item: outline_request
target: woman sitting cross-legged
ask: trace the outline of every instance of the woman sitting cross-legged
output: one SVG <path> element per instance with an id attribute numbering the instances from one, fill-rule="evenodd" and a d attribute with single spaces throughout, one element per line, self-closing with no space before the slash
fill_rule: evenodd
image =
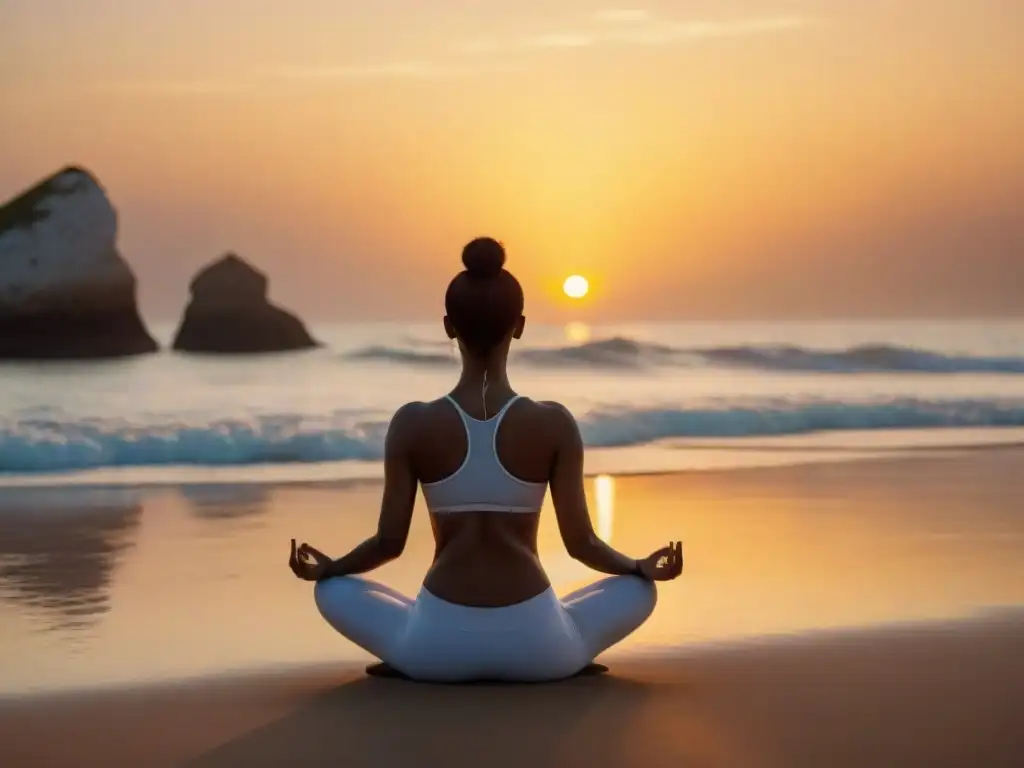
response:
<path id="1" fill-rule="evenodd" d="M 596 656 L 629 635 L 651 615 L 656 603 L 655 582 L 675 579 L 682 571 L 681 544 L 674 542 L 637 561 L 604 544 L 592 528 L 584 494 L 582 438 L 572 415 L 558 403 L 533 401 L 515 394 L 505 373 L 510 344 L 524 333 L 523 292 L 516 278 L 503 268 L 506 253 L 497 241 L 480 237 L 463 249 L 464 270 L 451 281 L 446 293 L 444 327 L 460 348 L 463 373 L 450 394 L 436 401 L 411 403 L 399 409 L 390 423 L 385 444 L 383 499 L 377 533 L 336 561 L 307 544 L 292 544 L 289 565 L 297 577 L 315 582 L 314 597 L 319 612 L 334 629 L 402 675 L 419 680 L 455 682 L 478 680 L 544 681 L 569 677 L 589 666 Z M 405 547 L 418 483 L 422 487 L 437 545 L 433 562 L 416 599 L 359 576 L 399 556 Z M 560 599 L 554 593 L 537 555 L 538 516 L 549 485 L 562 539 L 570 556 L 608 577 Z"/>

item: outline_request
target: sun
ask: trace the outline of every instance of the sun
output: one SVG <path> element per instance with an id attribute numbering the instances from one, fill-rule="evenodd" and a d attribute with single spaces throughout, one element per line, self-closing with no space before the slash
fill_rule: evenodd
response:
<path id="1" fill-rule="evenodd" d="M 580 299 L 587 295 L 589 288 L 589 284 L 586 278 L 580 275 L 571 275 L 565 279 L 563 286 L 563 290 L 566 296 L 575 299 Z"/>

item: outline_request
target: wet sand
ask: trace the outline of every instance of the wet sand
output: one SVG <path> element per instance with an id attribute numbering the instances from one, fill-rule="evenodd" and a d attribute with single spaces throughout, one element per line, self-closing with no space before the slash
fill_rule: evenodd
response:
<path id="1" fill-rule="evenodd" d="M 529 686 L 439 686 L 367 678 L 353 667 L 319 666 L 89 693 L 48 694 L 0 702 L 0 734 L 5 766 L 461 766 L 721 766 L 726 767 L 1013 766 L 1024 756 L 1024 653 L 1024 618 L 1016 614 L 974 621 L 828 633 L 691 650 L 662 658 L 613 658 L 608 676 Z"/>
<path id="2" fill-rule="evenodd" d="M 662 588 L 654 616 L 609 659 L 612 675 L 546 686 L 451 688 L 366 679 L 361 673 L 368 656 L 327 628 L 312 606 L 308 587 L 286 572 L 288 537 L 297 536 L 338 554 L 373 530 L 380 484 L 5 489 L 0 498 L 0 766 L 351 765 L 836 766 L 999 766 L 1024 753 L 1019 712 L 1024 711 L 1024 451 L 1009 449 L 940 453 L 894 459 L 608 479 L 589 488 L 597 529 L 625 552 L 640 552 L 670 538 L 683 538 L 687 562 L 683 578 Z M 419 507 L 406 553 L 373 577 L 413 594 L 430 560 L 429 525 Z M 542 520 L 540 555 L 560 592 L 595 577 L 564 556 L 550 507 Z"/>

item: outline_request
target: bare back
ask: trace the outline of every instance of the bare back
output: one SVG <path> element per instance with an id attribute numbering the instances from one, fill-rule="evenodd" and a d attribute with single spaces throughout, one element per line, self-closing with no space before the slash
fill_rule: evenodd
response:
<path id="1" fill-rule="evenodd" d="M 461 511 L 430 515 L 436 545 L 434 560 L 423 584 L 429 591 L 443 599 L 464 605 L 497 606 L 520 602 L 543 592 L 550 584 L 537 556 L 538 513 L 507 513 L 488 511 Z M 533 484 L 550 482 L 560 442 L 559 406 L 520 398 L 513 402 L 497 427 L 494 449 L 503 468 L 514 477 Z M 468 436 L 459 413 L 446 398 L 420 405 L 416 419 L 415 438 L 409 452 L 412 473 L 421 484 L 435 483 L 457 473 L 467 456 Z M 488 407 L 486 415 L 482 398 L 453 397 L 470 418 L 481 419 L 492 415 L 512 397 L 511 393 Z"/>

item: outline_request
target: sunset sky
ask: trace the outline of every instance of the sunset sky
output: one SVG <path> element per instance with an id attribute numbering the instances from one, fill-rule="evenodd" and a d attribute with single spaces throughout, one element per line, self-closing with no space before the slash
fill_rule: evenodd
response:
<path id="1" fill-rule="evenodd" d="M 268 271 L 274 297 L 311 318 L 423 319 L 437 314 L 463 242 L 481 233 L 501 238 L 528 293 L 528 315 L 559 320 L 569 312 L 557 295 L 565 275 L 580 272 L 592 281 L 587 317 L 612 319 L 1024 314 L 1024 3 L 1019 0 L 861 0 L 656 1 L 622 6 L 567 0 L 5 0 L 0 9 L 0 199 L 6 199 L 67 163 L 81 164 L 97 174 L 120 212 L 121 250 L 140 276 L 143 310 L 154 320 L 178 316 L 194 269 L 231 249 Z"/>

